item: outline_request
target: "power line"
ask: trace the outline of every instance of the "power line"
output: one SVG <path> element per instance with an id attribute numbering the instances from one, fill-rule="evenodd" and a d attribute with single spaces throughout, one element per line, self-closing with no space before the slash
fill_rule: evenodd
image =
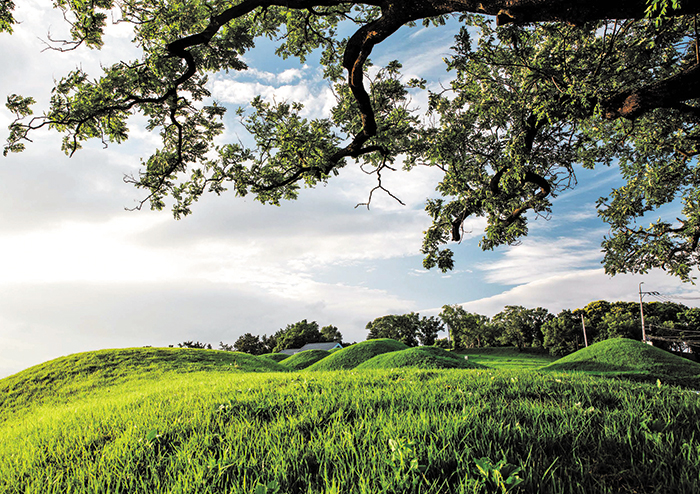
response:
<path id="1" fill-rule="evenodd" d="M 695 333 L 700 334 L 700 330 L 696 330 L 680 328 L 674 327 L 662 326 L 654 324 L 648 324 L 649 327 L 655 328 L 663 330 L 675 331 L 687 333 Z"/>
<path id="2" fill-rule="evenodd" d="M 645 292 L 645 294 L 649 294 L 653 297 L 663 301 L 680 300 L 700 300 L 700 297 L 692 297 L 676 295 L 672 295 L 662 294 L 658 292 Z"/>

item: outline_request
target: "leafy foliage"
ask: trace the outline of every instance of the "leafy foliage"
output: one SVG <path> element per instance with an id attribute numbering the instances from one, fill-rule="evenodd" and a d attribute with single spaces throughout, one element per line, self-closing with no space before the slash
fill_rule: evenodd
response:
<path id="1" fill-rule="evenodd" d="M 465 219 L 485 216 L 488 224 L 480 245 L 485 249 L 516 243 L 528 233 L 529 218 L 553 214 L 553 199 L 576 185 L 576 173 L 583 168 L 617 165 L 626 183 L 598 201 L 598 215 L 611 226 L 603 245 L 607 273 L 640 272 L 659 267 L 687 281 L 700 261 L 700 175 L 698 171 L 700 60 L 697 21 L 700 4 L 675 0 L 589 1 L 570 9 L 564 1 L 488 0 L 475 3 L 419 0 L 397 8 L 393 2 L 354 3 L 337 0 L 243 0 L 235 4 L 222 0 L 55 0 L 70 26 L 70 39 L 56 49 L 101 48 L 108 17 L 133 25 L 135 43 L 143 52 L 139 58 L 105 66 L 97 79 L 77 68 L 56 81 L 48 109 L 38 116 L 32 112 L 33 98 L 10 94 L 6 105 L 14 115 L 4 153 L 22 151 L 35 130 L 48 127 L 64 135 L 62 150 L 73 155 L 89 138 L 117 144 L 129 138 L 128 119 L 139 113 L 147 119 L 147 130 L 158 134 L 162 145 L 142 162 L 142 171 L 126 180 L 145 190 L 144 204 L 159 210 L 170 204 L 177 219 L 191 213 L 193 203 L 206 192 L 221 194 L 230 186 L 236 194 L 273 204 L 297 197 L 300 189 L 325 182 L 352 161 L 378 177 L 377 190 L 384 190 L 380 174 L 401 164 L 408 169 L 421 165 L 436 167 L 445 174 L 436 187 L 440 197 L 427 200 L 426 211 L 433 221 L 423 240 L 424 266 L 451 269 L 454 263 L 448 243 L 463 239 Z M 212 101 L 207 84 L 209 73 L 246 70 L 244 56 L 261 37 L 275 41 L 277 56 L 304 59 L 315 50 L 320 51 L 323 69 L 338 102 L 325 118 L 304 119 L 301 102 L 268 102 L 258 96 L 237 113 L 253 144 L 214 144 L 224 131 L 223 118 L 227 109 Z M 405 24 L 443 25 L 450 14 L 463 24 L 446 64 L 453 78 L 443 91 L 429 91 L 427 80 L 405 80 L 398 60 L 367 74 L 371 51 Z M 427 119 L 411 109 L 410 91 L 428 91 Z M 13 1 L 0 3 L 0 31 L 13 31 Z M 652 218 L 668 204 L 672 213 L 667 218 Z"/>
<path id="2" fill-rule="evenodd" d="M 516 346 L 520 349 L 527 347 L 541 347 L 543 343 L 543 339 L 542 326 L 554 317 L 546 309 L 539 307 L 535 309 L 527 309 L 521 306 L 507 306 L 504 310 L 500 312 L 493 317 L 492 322 L 498 329 L 498 338 L 499 342 L 506 345 L 510 344 Z"/>
<path id="3" fill-rule="evenodd" d="M 419 343 L 423 345 L 433 345 L 439 332 L 443 330 L 443 324 L 439 319 L 433 316 L 426 317 L 422 317 L 417 313 L 412 312 L 408 314 L 382 316 L 367 323 L 366 328 L 369 332 L 367 338 L 369 340 L 381 338 L 388 338 L 400 341 L 408 346 L 417 346 Z"/>
<path id="4" fill-rule="evenodd" d="M 239 337 L 233 345 L 233 350 L 241 352 L 248 353 L 252 355 L 261 355 L 270 351 L 270 350 L 260 339 L 259 335 L 253 335 L 250 333 L 245 333 Z"/>
<path id="5" fill-rule="evenodd" d="M 439 316 L 443 321 L 449 330 L 450 336 L 452 340 L 452 345 L 455 349 L 477 347 L 492 346 L 496 344 L 496 327 L 491 324 L 488 317 L 478 314 L 467 312 L 461 305 L 444 305 Z"/>

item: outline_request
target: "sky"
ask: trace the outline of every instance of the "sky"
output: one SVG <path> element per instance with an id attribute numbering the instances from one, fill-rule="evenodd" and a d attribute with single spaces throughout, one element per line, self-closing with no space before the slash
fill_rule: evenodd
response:
<path id="1" fill-rule="evenodd" d="M 437 171 L 425 168 L 383 175 L 383 184 L 406 205 L 376 192 L 369 209 L 355 206 L 365 201 L 377 180 L 349 164 L 325 186 L 303 190 L 298 200 L 274 207 L 229 193 L 204 197 L 193 207 L 193 214 L 176 222 L 169 211 L 127 211 L 144 198 L 144 193 L 123 182 L 154 149 L 158 138 L 145 131 L 143 118 L 135 117 L 128 142 L 103 148 L 100 142 L 89 143 L 70 159 L 60 151 L 60 135 L 37 131 L 25 152 L 0 159 L 0 378 L 65 354 L 108 348 L 175 345 L 186 340 L 233 344 L 242 333 L 269 334 L 303 319 L 338 327 L 347 342 L 365 340 L 367 322 L 384 315 L 413 312 L 436 316 L 444 304 L 461 304 L 469 311 L 492 316 L 508 305 L 546 308 L 554 313 L 598 300 L 638 300 L 638 288 L 673 296 L 698 297 L 698 289 L 657 270 L 646 275 L 606 276 L 601 265 L 600 242 L 609 229 L 596 215 L 595 201 L 620 181 L 615 167 L 578 171 L 578 186 L 555 199 L 552 218 L 530 221 L 530 235 L 519 245 L 483 253 L 477 245 L 485 221 L 470 218 L 464 227 L 471 232 L 461 244 L 454 245 L 456 268 L 450 273 L 423 270 L 420 249 L 423 231 L 431 224 L 423 208 L 427 197 L 436 197 Z M 100 65 L 138 57 L 126 25 L 110 25 L 104 49 L 66 52 L 44 51 L 47 34 L 59 39 L 66 27 L 49 0 L 21 0 L 15 16 L 21 23 L 12 36 L 2 33 L 0 96 L 16 93 L 35 96 L 37 112 L 46 108 L 53 81 L 78 66 L 98 77 Z M 312 56 L 306 64 L 275 57 L 271 43 L 261 43 L 246 58 L 251 71 L 212 76 L 209 87 L 215 99 L 230 108 L 224 142 L 244 139 L 231 111 L 259 94 L 268 99 L 301 101 L 307 117 L 327 116 L 334 99 Z M 441 59 L 448 56 L 458 27 L 453 23 L 444 28 L 402 28 L 371 56 L 377 66 L 395 59 L 403 63 L 405 78 L 424 77 L 436 89 L 450 81 Z M 13 115 L 0 108 L 0 136 L 4 142 Z M 425 105 L 425 95 L 415 95 L 415 106 Z M 692 307 L 698 301 L 682 300 Z"/>

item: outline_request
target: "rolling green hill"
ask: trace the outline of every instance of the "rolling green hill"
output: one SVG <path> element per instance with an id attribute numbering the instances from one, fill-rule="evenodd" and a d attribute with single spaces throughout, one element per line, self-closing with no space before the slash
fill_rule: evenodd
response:
<path id="1" fill-rule="evenodd" d="M 564 357 L 541 369 L 545 371 L 578 371 L 596 375 L 654 382 L 658 379 L 664 383 L 679 385 L 700 389 L 700 364 L 677 356 L 639 341 L 621 338 L 616 338 L 602 341 Z"/>
<path id="2" fill-rule="evenodd" d="M 484 366 L 464 359 L 464 357 L 453 354 L 441 348 L 440 347 L 415 347 L 404 350 L 386 353 L 378 355 L 362 363 L 355 368 L 359 370 L 368 369 L 386 369 L 412 367 L 426 369 L 484 369 Z"/>
<path id="3" fill-rule="evenodd" d="M 181 348 L 129 348 L 125 349 L 104 350 L 80 353 L 65 356 L 34 366 L 4 379 L 0 380 L 0 409 L 16 406 L 20 403 L 36 403 L 48 398 L 54 399 L 70 395 L 81 389 L 99 387 L 138 377 L 159 378 L 164 372 L 178 372 L 185 373 L 210 370 L 244 372 L 280 372 L 289 370 L 270 360 L 261 358 L 238 352 Z"/>
<path id="4" fill-rule="evenodd" d="M 273 360 L 276 362 L 280 362 L 284 360 L 289 357 L 289 355 L 280 353 L 267 353 L 269 354 L 264 354 L 259 356 L 262 357 Z"/>
<path id="5" fill-rule="evenodd" d="M 318 371 L 341 370 L 353 369 L 364 362 L 378 355 L 385 353 L 403 350 L 409 348 L 404 344 L 392 339 L 374 339 L 358 343 L 335 352 L 307 368 L 311 371 Z"/>
<path id="6" fill-rule="evenodd" d="M 0 380 L 0 492 L 11 494 L 124 492 L 242 494 L 366 494 L 380 492 L 440 494 L 488 493 L 613 493 L 700 492 L 700 394 L 672 386 L 596 377 L 583 372 L 476 369 L 350 369 L 344 372 L 293 371 L 264 358 L 227 352 L 183 349 L 126 349 L 84 353 L 57 359 Z M 353 346 L 321 359 L 318 364 L 355 347 L 344 359 L 359 359 L 381 349 L 387 362 L 422 353 L 444 357 L 437 349 L 409 349 L 388 339 Z"/>
<path id="7" fill-rule="evenodd" d="M 317 349 L 303 351 L 290 356 L 290 357 L 280 362 L 282 366 L 291 370 L 301 370 L 306 368 L 324 358 L 325 358 L 332 354 L 328 351 Z"/>

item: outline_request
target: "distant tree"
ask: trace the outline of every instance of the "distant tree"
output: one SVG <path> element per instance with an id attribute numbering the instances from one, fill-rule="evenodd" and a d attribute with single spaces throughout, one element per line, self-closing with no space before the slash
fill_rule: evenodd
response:
<path id="1" fill-rule="evenodd" d="M 195 342 L 191 341 L 184 341 L 186 342 L 178 343 L 178 347 L 183 348 L 208 349 L 212 349 L 211 344 L 205 344 L 198 341 Z"/>
<path id="2" fill-rule="evenodd" d="M 437 318 L 433 316 L 427 317 L 422 317 L 417 313 L 412 312 L 408 314 L 398 315 L 388 315 L 377 318 L 367 324 L 365 328 L 369 331 L 367 339 L 388 338 L 394 339 L 412 347 L 420 344 L 429 346 L 433 345 L 437 338 L 438 333 L 444 329 L 443 323 Z"/>
<path id="3" fill-rule="evenodd" d="M 440 314 L 440 317 L 445 323 L 449 329 L 450 337 L 452 340 L 454 348 L 466 348 L 490 346 L 496 343 L 494 329 L 491 325 L 488 317 L 483 315 L 468 312 L 461 305 L 444 305 Z"/>
<path id="4" fill-rule="evenodd" d="M 645 329 L 647 337 L 653 342 L 654 346 L 668 351 L 677 352 L 687 351 L 689 346 L 685 341 L 691 333 L 688 333 L 683 320 L 683 315 L 688 308 L 683 304 L 667 301 L 665 302 L 652 302 L 644 304 L 645 322 Z"/>
<path id="5" fill-rule="evenodd" d="M 227 344 L 224 343 L 220 341 L 218 349 L 224 351 L 234 351 L 234 349 L 233 345 Z"/>
<path id="6" fill-rule="evenodd" d="M 436 340 L 433 346 L 434 346 L 445 349 L 451 349 L 452 345 L 451 341 L 446 338 L 441 338 Z"/>
<path id="7" fill-rule="evenodd" d="M 275 336 L 276 344 L 273 351 L 278 351 L 291 348 L 299 348 L 308 343 L 312 343 L 322 341 L 322 335 L 319 329 L 318 323 L 314 321 L 309 322 L 305 318 L 303 321 L 288 325 L 284 330 L 280 330 Z"/>
<path id="8" fill-rule="evenodd" d="M 332 325 L 322 327 L 320 333 L 321 331 L 322 340 L 328 342 L 335 342 L 342 343 L 342 335 L 338 328 Z"/>
<path id="9" fill-rule="evenodd" d="M 265 349 L 265 353 L 269 353 L 273 352 L 276 347 L 277 343 L 277 339 L 275 335 L 272 335 L 268 336 L 265 334 L 261 337 L 261 341 Z"/>
<path id="10" fill-rule="evenodd" d="M 581 317 L 583 312 L 580 308 L 573 311 L 565 309 L 552 319 L 542 325 L 543 341 L 544 347 L 548 349 L 551 354 L 555 356 L 563 356 L 574 352 L 578 350 L 583 339 L 583 333 Z"/>
<path id="11" fill-rule="evenodd" d="M 625 302 L 614 302 L 611 306 L 610 310 L 603 316 L 601 331 L 598 336 L 598 340 L 623 337 L 641 341 L 642 337 L 640 313 L 638 304 L 634 304 Z"/>
<path id="12" fill-rule="evenodd" d="M 428 346 L 433 346 L 437 338 L 438 333 L 444 330 L 444 324 L 438 317 L 430 316 L 424 316 L 419 319 L 417 313 L 414 318 L 418 319 L 418 332 L 417 336 L 421 345 Z"/>
<path id="13" fill-rule="evenodd" d="M 245 333 L 237 339 L 233 346 L 236 351 L 247 353 L 253 355 L 259 355 L 265 353 L 267 349 L 263 342 L 260 339 L 258 335 L 254 335 L 250 333 Z"/>
<path id="14" fill-rule="evenodd" d="M 695 354 L 700 354 L 700 308 L 687 308 L 679 314 L 679 324 L 685 331 L 685 333 L 681 333 L 691 351 Z"/>
<path id="15" fill-rule="evenodd" d="M 417 334 L 418 330 L 417 326 L 409 315 L 385 315 L 377 318 L 367 324 L 365 329 L 370 330 L 366 339 L 390 338 L 402 342 L 410 347 L 418 346 Z"/>
<path id="16" fill-rule="evenodd" d="M 612 305 L 609 301 L 601 300 L 597 301 L 591 302 L 582 309 L 585 314 L 586 327 L 589 343 L 600 341 L 598 336 L 601 331 L 606 331 L 602 321 L 605 314 L 609 312 Z"/>
<path id="17" fill-rule="evenodd" d="M 511 344 L 517 346 L 520 351 L 525 347 L 542 347 L 543 341 L 542 326 L 554 317 L 545 309 L 540 307 L 533 309 L 527 309 L 521 306 L 506 306 L 505 309 L 494 316 L 492 323 L 497 326 L 499 333 L 498 339 L 501 344 L 507 345 Z"/>

